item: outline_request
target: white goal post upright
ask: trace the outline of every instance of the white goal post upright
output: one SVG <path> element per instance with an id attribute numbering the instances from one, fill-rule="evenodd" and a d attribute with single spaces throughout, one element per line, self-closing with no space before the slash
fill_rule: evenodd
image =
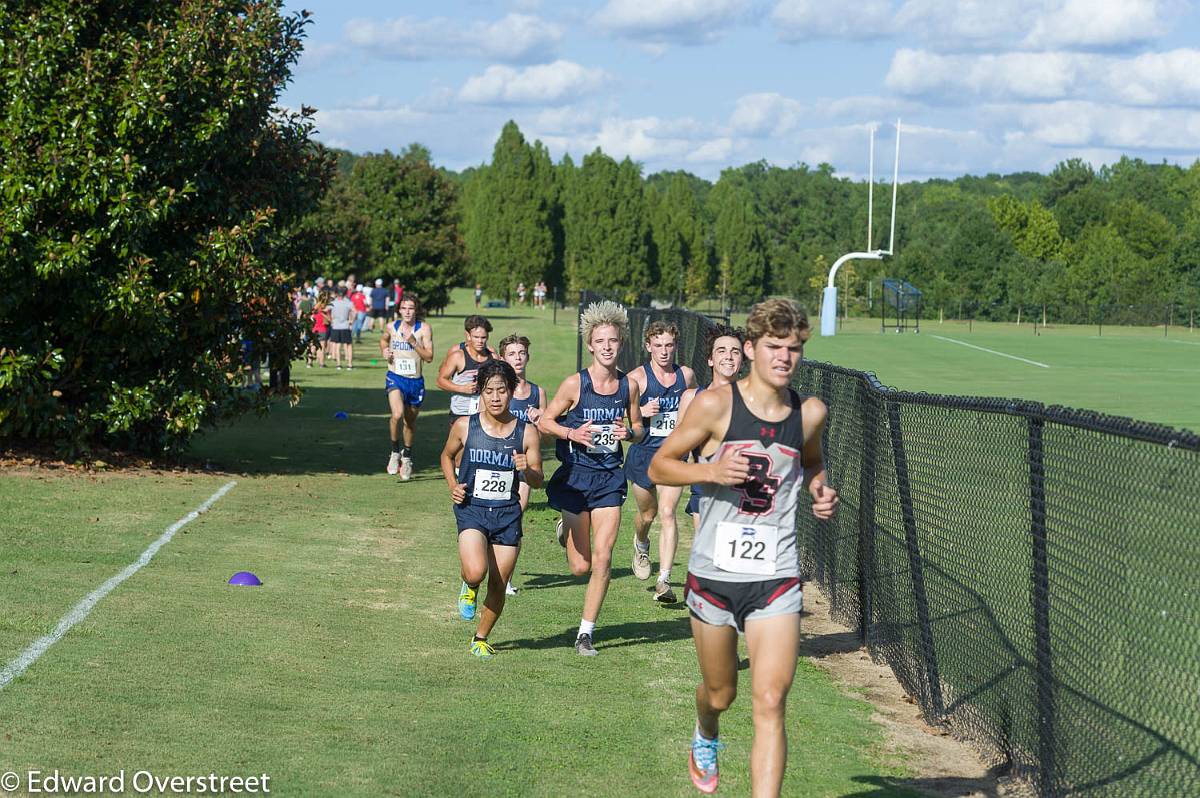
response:
<path id="1" fill-rule="evenodd" d="M 901 125 L 899 118 L 896 123 L 896 136 L 894 166 L 892 186 L 892 201 L 889 246 L 887 250 L 873 249 L 873 170 L 875 125 L 870 127 L 868 210 L 868 233 L 866 250 L 862 252 L 851 252 L 840 257 L 832 266 L 829 273 L 828 283 L 823 292 L 821 316 L 821 336 L 832 336 L 836 334 L 837 318 L 837 290 L 835 279 L 838 270 L 847 261 L 858 259 L 871 259 L 880 260 L 894 253 L 894 243 L 900 136 Z"/>

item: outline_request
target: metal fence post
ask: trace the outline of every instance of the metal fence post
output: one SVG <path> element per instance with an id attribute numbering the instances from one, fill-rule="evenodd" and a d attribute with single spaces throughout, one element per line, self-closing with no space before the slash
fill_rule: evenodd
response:
<path id="1" fill-rule="evenodd" d="M 1056 772 L 1055 749 L 1055 705 L 1053 683 L 1049 605 L 1049 578 L 1043 445 L 1044 418 L 1036 417 L 1028 420 L 1029 485 L 1030 491 L 1032 557 L 1032 601 L 1035 638 L 1035 666 L 1036 670 L 1039 785 L 1043 794 L 1051 794 Z"/>
<path id="2" fill-rule="evenodd" d="M 577 360 L 576 371 L 582 370 L 582 360 L 583 344 L 580 326 L 585 292 L 581 289 L 579 292 L 579 302 L 577 308 L 577 322 L 576 326 L 577 338 Z"/>
<path id="3" fill-rule="evenodd" d="M 927 677 L 930 701 L 936 720 L 940 721 L 944 713 L 944 708 L 936 652 L 934 645 L 922 560 L 917 533 L 906 457 L 901 428 L 899 404 L 896 400 L 887 400 L 891 441 L 899 496 L 905 530 L 905 539 Z"/>
<path id="4" fill-rule="evenodd" d="M 875 546 L 876 435 L 878 430 L 877 399 L 865 381 L 859 381 L 858 386 L 865 398 L 858 409 L 864 428 L 864 447 L 860 483 L 860 501 L 858 522 L 859 598 L 860 617 L 859 622 L 860 640 L 865 644 L 868 639 L 873 613 Z"/>

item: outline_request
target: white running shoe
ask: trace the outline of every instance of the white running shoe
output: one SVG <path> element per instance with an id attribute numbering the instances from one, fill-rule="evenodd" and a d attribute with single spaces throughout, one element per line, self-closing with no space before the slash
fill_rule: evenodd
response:
<path id="1" fill-rule="evenodd" d="M 511 596 L 518 595 L 518 589 L 513 586 L 510 581 L 506 586 L 506 595 Z"/>
<path id="2" fill-rule="evenodd" d="M 566 543 L 567 529 L 564 524 L 561 515 L 556 524 L 556 536 L 558 543 L 561 547 L 566 548 Z"/>
<path id="3" fill-rule="evenodd" d="M 393 475 L 397 474 L 399 472 L 401 464 L 401 455 L 397 452 L 393 452 L 390 456 L 387 468 L 387 473 Z"/>
<path id="4" fill-rule="evenodd" d="M 406 481 L 411 479 L 413 471 L 413 462 L 411 458 L 405 457 L 401 459 L 401 463 L 399 471 L 401 480 Z"/>

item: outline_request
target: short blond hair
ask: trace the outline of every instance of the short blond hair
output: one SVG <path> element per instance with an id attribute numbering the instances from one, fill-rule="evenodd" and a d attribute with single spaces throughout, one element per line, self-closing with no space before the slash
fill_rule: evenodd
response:
<path id="1" fill-rule="evenodd" d="M 747 339 L 753 344 L 766 335 L 779 338 L 785 338 L 790 335 L 795 334 L 803 340 L 810 327 L 806 311 L 790 299 L 768 299 L 755 305 L 748 316 L 745 328 Z"/>
<path id="2" fill-rule="evenodd" d="M 610 300 L 604 300 L 591 303 L 582 313 L 580 319 L 580 332 L 585 343 L 590 343 L 594 329 L 603 326 L 615 326 L 620 340 L 623 344 L 628 337 L 628 316 L 624 307 Z"/>

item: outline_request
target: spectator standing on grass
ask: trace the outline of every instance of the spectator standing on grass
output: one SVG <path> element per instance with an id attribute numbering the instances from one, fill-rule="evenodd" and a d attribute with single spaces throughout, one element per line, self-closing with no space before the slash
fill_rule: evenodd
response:
<path id="1" fill-rule="evenodd" d="M 334 352 L 334 357 L 338 370 L 342 370 L 341 359 L 345 356 L 348 371 L 353 369 L 353 342 L 351 329 L 355 312 L 352 302 L 347 297 L 348 289 L 344 285 L 337 288 L 337 298 L 332 302 L 331 311 L 332 328 L 330 339 Z"/>
<path id="2" fill-rule="evenodd" d="M 350 297 L 355 312 L 352 331 L 355 343 L 361 343 L 362 329 L 368 315 L 368 303 L 361 286 L 356 286 Z"/>
<path id="3" fill-rule="evenodd" d="M 313 302 L 311 317 L 312 323 L 310 344 L 306 362 L 307 367 L 312 368 L 312 361 L 316 360 L 320 368 L 325 368 L 325 347 L 329 329 L 327 313 L 323 298 L 319 296 Z"/>
<path id="4" fill-rule="evenodd" d="M 476 283 L 474 291 L 474 298 L 475 308 L 478 310 L 481 306 L 481 301 L 483 293 L 482 287 L 480 283 Z"/>
<path id="5" fill-rule="evenodd" d="M 381 330 L 387 323 L 387 304 L 389 292 L 383 285 L 383 280 L 377 278 L 370 294 L 370 302 L 371 308 L 370 315 L 371 321 L 368 330 L 374 330 L 376 323 Z"/>
<path id="6" fill-rule="evenodd" d="M 517 287 L 518 303 L 524 307 L 526 295 L 526 287 L 522 280 Z"/>
<path id="7" fill-rule="evenodd" d="M 400 311 L 400 303 L 404 294 L 404 287 L 398 278 L 393 280 L 391 300 L 392 300 L 392 314 L 391 318 L 398 318 Z"/>

